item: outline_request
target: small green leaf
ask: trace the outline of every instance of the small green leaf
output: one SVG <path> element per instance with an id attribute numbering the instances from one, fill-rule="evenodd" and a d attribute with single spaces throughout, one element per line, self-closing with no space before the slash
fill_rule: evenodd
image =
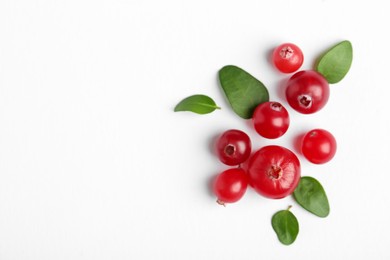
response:
<path id="1" fill-rule="evenodd" d="M 289 245 L 291 244 L 295 241 L 297 236 L 299 232 L 299 224 L 297 219 L 294 215 L 294 214 L 289 211 L 290 207 L 286 210 L 282 210 L 275 213 L 272 218 L 272 226 L 280 242 L 285 245 Z"/>
<path id="2" fill-rule="evenodd" d="M 221 109 L 216 104 L 213 99 L 205 95 L 194 95 L 186 98 L 179 102 L 174 109 L 175 112 L 182 111 L 188 111 L 193 112 L 199 114 L 205 114 L 213 112 L 216 109 Z"/>
<path id="3" fill-rule="evenodd" d="M 252 117 L 254 109 L 260 104 L 264 102 L 269 101 L 269 94 L 267 88 L 258 80 L 248 73 L 242 69 L 233 65 L 229 65 L 222 68 L 219 72 L 219 78 L 221 86 L 225 94 L 235 113 L 244 119 L 248 119 Z"/>
<path id="4" fill-rule="evenodd" d="M 316 215 L 320 217 L 328 217 L 330 210 L 328 199 L 324 190 L 320 182 L 312 177 L 306 176 L 305 177 L 301 177 L 300 181 L 297 187 L 293 193 L 295 199 L 303 208 Z"/>
<path id="5" fill-rule="evenodd" d="M 333 47 L 320 57 L 316 67 L 316 70 L 320 73 L 326 78 L 329 83 L 333 84 L 338 82 L 342 80 L 348 72 L 351 66 L 353 57 L 353 51 L 351 43 L 348 41 L 342 41 Z"/>

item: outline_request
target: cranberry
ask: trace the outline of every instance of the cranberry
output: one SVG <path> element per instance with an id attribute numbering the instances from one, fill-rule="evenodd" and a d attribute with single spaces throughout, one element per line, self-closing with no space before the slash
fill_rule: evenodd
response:
<path id="1" fill-rule="evenodd" d="M 329 85 L 326 79 L 319 73 L 315 71 L 311 70 L 296 72 L 287 82 L 286 94 L 286 98 L 290 106 L 297 111 L 304 114 L 309 114 L 314 113 L 318 111 L 323 108 L 328 101 L 330 93 Z"/>
<path id="2" fill-rule="evenodd" d="M 241 164 L 242 163 L 249 158 L 251 151 L 251 142 L 249 136 L 244 132 L 240 130 L 232 129 L 224 132 L 218 139 L 216 143 L 216 151 L 219 158 L 222 163 L 232 166 Z"/>

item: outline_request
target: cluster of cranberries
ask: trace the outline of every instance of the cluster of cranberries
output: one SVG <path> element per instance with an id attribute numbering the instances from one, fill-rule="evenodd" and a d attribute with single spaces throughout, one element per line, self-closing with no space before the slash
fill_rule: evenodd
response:
<path id="1" fill-rule="evenodd" d="M 301 167 L 298 157 L 290 150 L 284 147 L 275 145 L 264 146 L 252 154 L 252 146 L 250 138 L 245 132 L 235 129 L 225 131 L 220 135 L 215 144 L 216 152 L 221 162 L 229 166 L 238 166 L 224 171 L 217 176 L 213 185 L 213 190 L 217 198 L 217 202 L 222 205 L 226 203 L 233 203 L 241 199 L 249 186 L 262 196 L 273 199 L 283 198 L 291 194 L 299 184 Z M 329 85 L 326 79 L 319 73 L 313 70 L 305 70 L 296 72 L 301 66 L 304 60 L 302 51 L 295 44 L 285 43 L 274 49 L 272 60 L 276 68 L 283 73 L 296 73 L 288 80 L 285 93 L 288 104 L 295 110 L 304 114 L 312 114 L 323 108 L 329 99 Z M 254 111 L 252 118 L 253 126 L 257 133 L 264 138 L 273 139 L 280 137 L 285 134 L 289 127 L 290 122 L 288 110 L 280 103 L 271 101 L 259 104 Z M 335 156 L 337 145 L 334 136 L 329 132 L 323 129 L 313 129 L 305 134 L 300 143 L 301 152 L 307 160 L 315 164 L 322 164 L 331 160 Z"/>

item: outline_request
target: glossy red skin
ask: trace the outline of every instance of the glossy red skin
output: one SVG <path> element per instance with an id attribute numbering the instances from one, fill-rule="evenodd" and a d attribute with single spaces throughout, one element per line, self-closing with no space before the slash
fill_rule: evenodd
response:
<path id="1" fill-rule="evenodd" d="M 252 120 L 256 131 L 258 133 L 262 136 L 266 138 L 273 139 L 277 138 L 285 134 L 289 127 L 290 121 L 288 112 L 280 103 L 276 102 L 266 102 L 257 106 L 253 114 Z"/>
<path id="2" fill-rule="evenodd" d="M 213 187 L 213 191 L 217 198 L 218 198 L 217 202 L 220 204 L 228 203 L 232 203 L 236 202 L 242 198 L 245 193 L 247 189 L 248 183 L 248 177 L 245 171 L 241 168 L 233 168 L 225 171 L 219 174 L 215 180 Z"/>
<path id="3" fill-rule="evenodd" d="M 251 151 L 251 142 L 249 136 L 244 132 L 240 130 L 233 129 L 225 131 L 221 136 L 217 139 L 216 146 L 216 152 L 221 162 L 227 165 L 232 166 L 238 165 L 242 163 L 248 159 L 250 155 Z"/>
<path id="4" fill-rule="evenodd" d="M 281 199 L 291 194 L 295 189 L 299 182 L 301 169 L 299 160 L 293 152 L 286 148 L 275 145 L 266 146 L 257 151 L 250 159 L 248 167 L 248 174 L 250 185 L 261 195 L 273 199 Z"/>
<path id="5" fill-rule="evenodd" d="M 304 114 L 311 114 L 316 112 L 320 110 L 325 106 L 328 101 L 330 93 L 329 85 L 326 79 L 319 73 L 315 71 L 311 70 L 306 70 L 304 71 L 300 71 L 296 73 L 289 79 L 287 83 L 286 94 L 286 98 L 290 106 L 297 111 Z"/>
<path id="6" fill-rule="evenodd" d="M 335 138 L 329 131 L 322 129 L 313 129 L 304 135 L 302 142 L 302 152 L 306 159 L 315 164 L 323 164 L 328 162 L 335 156 L 337 148 L 337 143 Z"/>
<path id="7" fill-rule="evenodd" d="M 280 72 L 287 73 L 291 73 L 297 71 L 301 66 L 303 64 L 304 58 L 303 54 L 300 48 L 294 44 L 290 43 L 284 43 L 275 48 L 272 55 L 272 60 L 275 66 Z"/>

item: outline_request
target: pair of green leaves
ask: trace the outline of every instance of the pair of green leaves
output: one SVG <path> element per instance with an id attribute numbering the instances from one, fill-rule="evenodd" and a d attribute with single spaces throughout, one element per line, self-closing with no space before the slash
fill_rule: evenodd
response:
<path id="1" fill-rule="evenodd" d="M 306 176 L 301 178 L 297 187 L 294 191 L 293 195 L 295 199 L 303 208 L 317 216 L 321 217 L 325 217 L 329 215 L 330 209 L 328 200 L 325 192 L 322 186 L 319 181 L 312 177 Z M 280 242 L 285 245 L 289 245 L 294 242 L 299 232 L 299 224 L 297 219 L 294 215 L 290 210 L 291 206 L 286 210 L 282 210 L 275 213 L 272 218 L 272 226 Z"/>
<path id="2" fill-rule="evenodd" d="M 226 96 L 236 114 L 245 119 L 251 118 L 254 110 L 258 104 L 265 102 L 269 100 L 269 96 L 267 88 L 258 80 L 247 72 L 236 66 L 230 65 L 222 68 L 219 72 L 219 77 L 222 89 L 223 89 Z M 214 101 L 214 100 L 207 96 L 203 95 L 194 95 L 184 99 L 175 107 L 174 111 L 189 111 L 200 114 L 210 113 L 219 108 Z"/>

